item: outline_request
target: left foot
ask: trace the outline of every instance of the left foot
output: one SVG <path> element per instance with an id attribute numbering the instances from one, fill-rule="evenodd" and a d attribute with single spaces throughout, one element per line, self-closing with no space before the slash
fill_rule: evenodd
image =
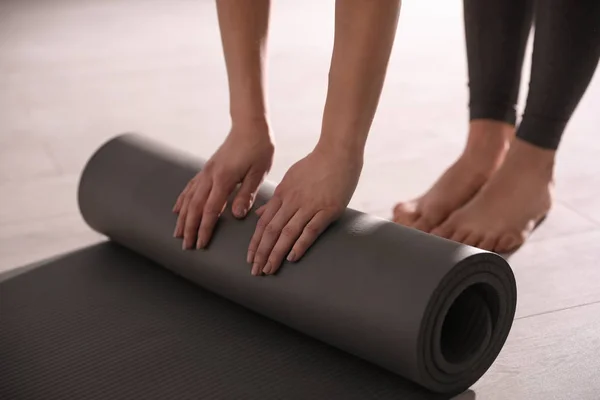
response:
<path id="1" fill-rule="evenodd" d="M 546 216 L 552 206 L 553 178 L 555 151 L 543 149 L 524 142 L 519 139 L 515 139 L 502 166 L 472 200 L 454 213 L 441 225 L 430 233 L 482 249 L 507 254 L 522 245 L 542 219 Z"/>
<path id="2" fill-rule="evenodd" d="M 515 130 L 514 126 L 503 122 L 488 120 L 474 120 L 470 122 L 467 143 L 462 154 L 438 179 L 428 191 L 416 199 L 398 203 L 395 207 L 393 221 L 397 223 L 427 232 L 440 225 L 447 217 L 470 201 L 498 169 L 501 165 L 509 149 Z"/>

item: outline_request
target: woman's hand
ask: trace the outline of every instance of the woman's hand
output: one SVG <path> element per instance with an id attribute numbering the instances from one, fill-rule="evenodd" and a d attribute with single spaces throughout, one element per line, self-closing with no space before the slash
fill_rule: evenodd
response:
<path id="1" fill-rule="evenodd" d="M 362 155 L 356 156 L 342 150 L 327 151 L 317 147 L 314 151 L 291 167 L 277 187 L 271 200 L 256 211 L 260 218 L 249 246 L 247 261 L 252 264 L 252 275 L 273 274 L 278 270 L 283 260 L 287 256 L 288 261 L 298 261 L 318 237 L 331 223 L 340 217 L 348 204 L 356 188 L 362 168 Z"/>
<path id="2" fill-rule="evenodd" d="M 274 154 L 274 146 L 267 124 L 260 124 L 248 124 L 241 126 L 234 126 L 224 142 L 206 164 L 203 170 L 190 180 L 176 201 L 173 211 L 179 215 L 174 233 L 175 237 L 183 237 L 183 249 L 198 248 L 203 248 L 208 244 L 218 219 L 226 207 L 228 198 L 240 183 L 241 185 L 232 205 L 233 215 L 242 219 L 252 207 L 257 190 L 272 166 Z"/>
<path id="3" fill-rule="evenodd" d="M 400 6 L 400 0 L 349 0 L 336 2 L 334 46 L 329 73 L 328 87 L 319 142 L 314 151 L 291 167 L 276 190 L 275 195 L 259 212 L 260 219 L 249 246 L 248 261 L 252 263 L 252 275 L 271 274 L 277 271 L 285 256 L 290 261 L 298 260 L 332 221 L 340 216 L 349 202 L 358 183 L 366 141 L 380 97 L 395 36 Z"/>

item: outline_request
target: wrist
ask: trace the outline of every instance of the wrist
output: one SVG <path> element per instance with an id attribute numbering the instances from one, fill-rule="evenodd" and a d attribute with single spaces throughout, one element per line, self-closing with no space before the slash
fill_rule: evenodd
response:
<path id="1" fill-rule="evenodd" d="M 315 147 L 314 152 L 329 155 L 333 157 L 362 164 L 364 157 L 364 152 L 365 144 L 359 137 L 347 135 L 342 136 L 326 135 L 322 135 Z"/>
<path id="2" fill-rule="evenodd" d="M 259 112 L 258 113 L 248 112 L 240 112 L 236 113 L 231 113 L 231 123 L 233 127 L 252 128 L 256 130 L 270 130 L 270 121 L 267 114 Z"/>
<path id="3" fill-rule="evenodd" d="M 238 137 L 251 137 L 274 142 L 271 131 L 270 122 L 266 117 L 260 116 L 253 117 L 247 116 L 242 117 L 232 118 L 231 123 L 231 134 Z"/>
<path id="4" fill-rule="evenodd" d="M 364 112 L 357 111 L 345 104 L 330 93 L 325 104 L 321 129 L 321 133 L 317 147 L 355 158 L 363 158 L 371 120 Z"/>
<path id="5" fill-rule="evenodd" d="M 247 124 L 268 124 L 269 116 L 266 97 L 264 93 L 264 89 L 258 82 L 252 82 L 248 88 L 240 84 L 230 90 L 230 105 L 229 109 L 231 118 L 234 123 Z"/>

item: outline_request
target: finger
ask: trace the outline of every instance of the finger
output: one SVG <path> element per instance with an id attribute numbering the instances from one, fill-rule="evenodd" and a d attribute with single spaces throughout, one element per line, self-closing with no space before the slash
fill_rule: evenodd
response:
<path id="1" fill-rule="evenodd" d="M 180 210 L 183 203 L 183 201 L 189 190 L 195 180 L 191 179 L 186 185 L 183 190 L 178 197 L 175 204 L 173 208 L 173 213 L 178 213 Z"/>
<path id="2" fill-rule="evenodd" d="M 272 251 L 280 236 L 282 231 L 297 211 L 297 207 L 291 207 L 284 204 L 266 227 L 261 237 L 260 242 L 256 251 L 254 258 L 252 269 L 253 275 L 262 272 L 266 273 L 273 267 L 267 263 Z"/>
<path id="3" fill-rule="evenodd" d="M 205 181 L 198 184 L 195 189 L 191 200 L 188 206 L 187 214 L 185 220 L 183 230 L 183 238 L 184 238 L 182 247 L 184 250 L 192 248 L 196 238 L 202 216 L 202 213 L 206 202 L 212 187 L 212 182 L 207 182 Z"/>
<path id="4" fill-rule="evenodd" d="M 335 219 L 333 215 L 324 211 L 319 211 L 308 223 L 304 228 L 301 235 L 295 243 L 289 254 L 287 260 L 293 262 L 299 260 L 305 253 L 308 249 L 320 235 L 333 221 Z"/>
<path id="5" fill-rule="evenodd" d="M 276 214 L 282 204 L 281 199 L 274 197 L 265 205 L 266 207 L 262 215 L 257 223 L 255 231 L 250 241 L 248 250 L 247 259 L 247 263 L 253 263 L 255 254 L 266 226 L 270 223 L 272 219 Z"/>
<path id="6" fill-rule="evenodd" d="M 195 192 L 195 187 L 196 183 L 194 182 L 190 184 L 190 187 L 183 197 L 181 208 L 179 212 L 174 234 L 175 237 L 182 237 L 186 219 L 189 207 L 189 204 L 192 199 Z"/>
<path id="7" fill-rule="evenodd" d="M 232 204 L 232 212 L 235 217 L 242 218 L 246 216 L 248 212 L 252 207 L 258 187 L 262 181 L 263 177 L 262 173 L 251 170 L 246 176 Z"/>
<path id="8" fill-rule="evenodd" d="M 207 245 L 212 235 L 215 226 L 227 203 L 227 198 L 232 190 L 228 190 L 222 186 L 213 185 L 212 189 L 204 207 L 201 218 L 201 222 L 198 234 L 198 238 L 196 246 L 198 249 L 203 248 Z"/>
<path id="9" fill-rule="evenodd" d="M 299 209 L 288 222 L 282 230 L 280 235 L 268 258 L 267 263 L 262 271 L 266 274 L 274 274 L 280 267 L 282 262 L 302 233 L 304 229 L 313 216 L 312 214 Z"/>
<path id="10" fill-rule="evenodd" d="M 258 215 L 260 218 L 264 212 L 266 208 L 267 204 L 264 204 L 255 211 L 256 215 Z"/>

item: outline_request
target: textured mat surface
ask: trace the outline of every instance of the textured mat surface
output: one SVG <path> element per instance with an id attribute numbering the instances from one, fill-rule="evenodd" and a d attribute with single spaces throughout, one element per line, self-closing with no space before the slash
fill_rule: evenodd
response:
<path id="1" fill-rule="evenodd" d="M 428 235 L 350 210 L 324 234 L 300 262 L 285 265 L 275 277 L 253 277 L 245 260 L 247 246 L 256 224 L 256 215 L 239 222 L 226 211 L 207 250 L 182 252 L 180 240 L 171 237 L 176 219 L 170 208 L 184 184 L 203 166 L 201 161 L 170 150 L 136 135 L 123 135 L 105 144 L 90 160 L 80 180 L 79 205 L 88 225 L 126 248 L 63 258 L 0 283 L 0 295 L 7 311 L 2 311 L 1 351 L 20 347 L 30 357 L 10 359 L 21 368 L 20 388 L 27 389 L 30 381 L 49 388 L 52 374 L 78 375 L 84 387 L 93 381 L 100 388 L 141 390 L 137 377 L 122 373 L 112 375 L 105 361 L 118 339 L 123 339 L 118 351 L 133 351 L 144 342 L 167 350 L 179 345 L 196 351 L 193 369 L 176 349 L 153 362 L 149 346 L 125 357 L 132 369 L 144 370 L 146 365 L 165 364 L 206 382 L 192 391 L 197 398 L 222 398 L 240 389 L 248 396 L 279 398 L 277 394 L 326 397 L 343 387 L 362 394 L 360 398 L 416 397 L 422 392 L 401 377 L 433 392 L 449 395 L 463 391 L 479 379 L 495 360 L 512 325 L 516 303 L 516 287 L 511 269 L 502 257 Z M 11 331 L 14 327 L 47 326 L 54 320 L 54 333 L 70 336 L 87 336 L 87 340 L 73 343 L 71 355 L 53 356 L 51 344 L 40 331 L 34 336 Z M 216 304 L 196 313 L 194 300 L 182 297 L 175 283 L 143 280 L 147 273 L 173 277 L 167 270 L 179 275 L 177 284 Z M 236 323 L 237 311 L 223 311 L 228 307 L 241 310 L 256 319 L 233 334 L 223 326 Z M 141 332 L 147 330 L 150 321 L 173 331 L 146 342 Z M 60 303 L 47 303 L 41 296 L 45 286 L 40 281 L 52 283 Z M 97 357 L 96 374 L 74 368 L 91 354 Z M 323 383 L 316 384 L 303 370 L 306 359 L 315 364 Z M 274 187 L 268 183 L 261 188 L 256 206 L 266 202 Z M 275 320 L 291 339 L 272 339 Z M 167 299 L 162 303 L 143 300 L 138 292 Z M 271 388 L 271 374 L 283 379 L 280 389 Z M 256 335 L 270 338 L 265 341 L 251 342 Z M 91 342 L 85 354 L 75 350 Z M 126 283 L 119 293 L 112 285 Z M 58 380 L 74 390 L 78 385 Z M 179 314 L 170 309 L 175 303 L 181 310 Z M 29 318 L 18 309 L 30 309 Z M 202 339 L 211 346 L 196 343 Z M 159 266 L 141 266 L 151 262 Z M 171 321 L 177 314 L 183 319 Z"/>
<path id="2" fill-rule="evenodd" d="M 119 399 L 322 399 L 434 399 L 447 397 L 433 395 L 393 374 L 301 334 L 200 288 L 120 246 L 106 243 L 55 259 L 6 281 L 1 285 L 0 364 L 0 398 L 20 400 Z"/>

